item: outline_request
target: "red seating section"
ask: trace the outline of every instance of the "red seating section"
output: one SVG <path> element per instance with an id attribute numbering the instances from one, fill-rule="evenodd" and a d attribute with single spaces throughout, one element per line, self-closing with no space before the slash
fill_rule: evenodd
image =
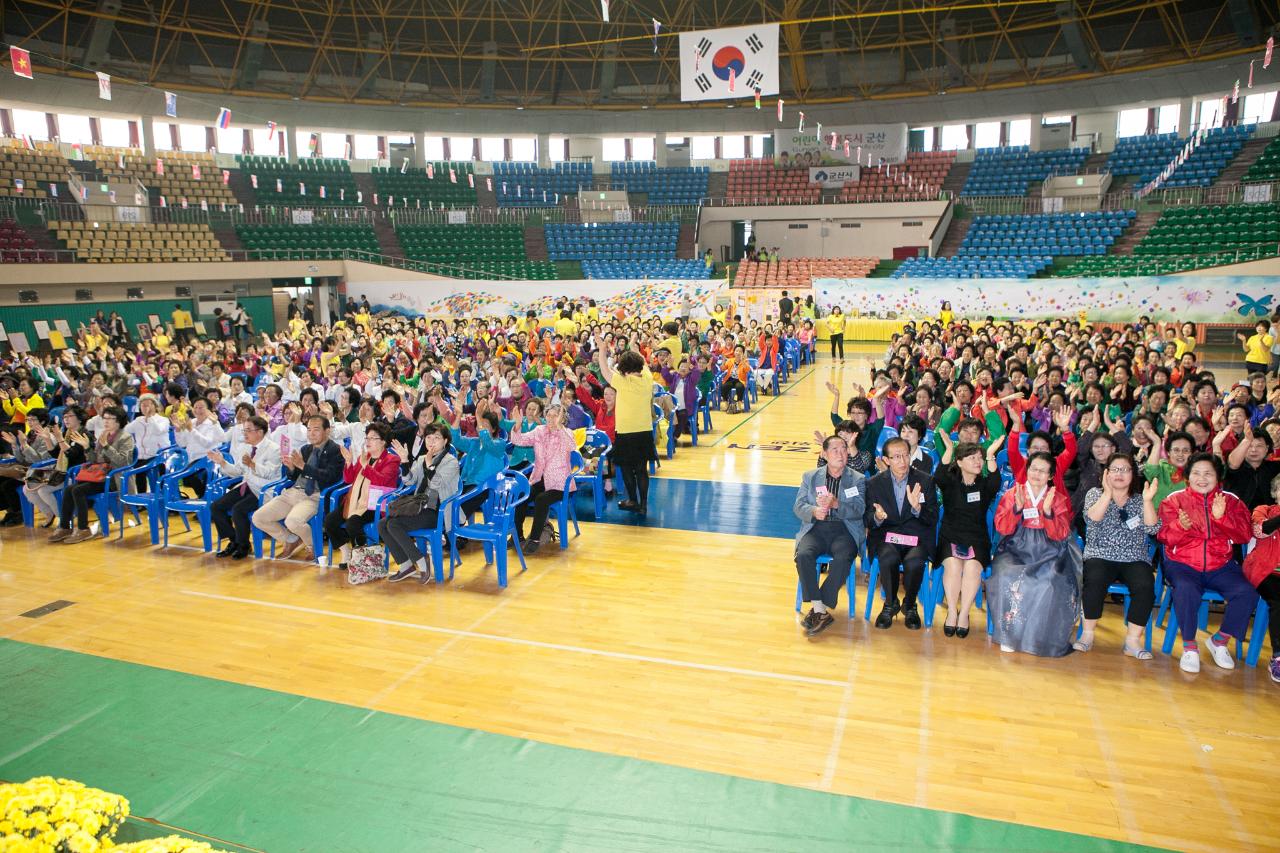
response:
<path id="1" fill-rule="evenodd" d="M 850 202 L 859 201 L 898 201 L 935 199 L 955 159 L 955 152 L 909 152 L 906 163 L 893 166 L 893 176 L 889 175 L 886 169 L 864 167 L 858 182 L 846 184 L 841 191 L 841 200 Z"/>
<path id="2" fill-rule="evenodd" d="M 821 197 L 821 188 L 809 183 L 807 168 L 780 169 L 776 167 L 772 159 L 731 160 L 728 177 L 727 200 L 736 203 L 765 204 L 794 204 L 817 203 Z"/>
<path id="3" fill-rule="evenodd" d="M 31 239 L 25 230 L 19 226 L 11 219 L 0 220 L 0 263 L 31 263 L 52 262 L 56 260 L 52 252 L 37 250 L 35 241 Z"/>
<path id="4" fill-rule="evenodd" d="M 743 262 L 739 264 L 734 278 L 733 287 L 810 287 L 814 278 L 865 278 L 877 265 L 880 259 L 868 257 L 817 258 L 785 258 L 775 262 Z"/>

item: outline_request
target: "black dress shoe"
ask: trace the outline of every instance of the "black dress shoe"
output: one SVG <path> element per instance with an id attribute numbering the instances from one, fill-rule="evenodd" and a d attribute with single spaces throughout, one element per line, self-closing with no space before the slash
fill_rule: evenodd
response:
<path id="1" fill-rule="evenodd" d="M 241 545 L 236 547 L 234 551 L 229 555 L 231 559 L 240 560 L 250 555 L 252 549 L 247 545 Z"/>
<path id="2" fill-rule="evenodd" d="M 231 557 L 238 547 L 235 542 L 229 542 L 224 548 L 217 552 L 216 557 L 221 558 Z"/>
<path id="3" fill-rule="evenodd" d="M 834 619 L 829 612 L 825 612 L 817 614 L 814 624 L 806 629 L 806 633 L 810 636 L 814 636 L 829 627 L 834 623 Z"/>
<path id="4" fill-rule="evenodd" d="M 945 637 L 954 637 L 957 632 L 956 626 L 944 624 L 943 631 Z"/>
<path id="5" fill-rule="evenodd" d="M 639 508 L 639 504 L 634 501 L 624 499 L 618 502 L 618 508 L 629 511 L 635 511 Z"/>
<path id="6" fill-rule="evenodd" d="M 521 550 L 523 554 L 530 555 L 536 552 L 540 545 L 539 540 L 531 537 L 524 540 L 521 545 Z"/>
<path id="7" fill-rule="evenodd" d="M 910 630 L 916 630 L 920 629 L 922 624 L 920 615 L 918 611 L 917 606 L 913 604 L 911 606 L 904 608 L 904 623 L 906 628 Z"/>
<path id="8" fill-rule="evenodd" d="M 891 627 L 895 611 L 890 605 L 886 604 L 879 613 L 875 622 L 875 627 L 879 629 L 887 629 Z"/>
<path id="9" fill-rule="evenodd" d="M 23 525 L 23 520 L 20 513 L 8 513 L 1 524 L 6 527 Z"/>
<path id="10" fill-rule="evenodd" d="M 811 609 L 801 620 L 801 626 L 807 633 L 811 633 L 812 629 L 817 623 L 819 615 L 817 611 Z"/>
<path id="11" fill-rule="evenodd" d="M 967 625 L 966 627 L 957 627 L 955 630 L 955 635 L 959 638 L 964 639 L 969 635 L 970 629 Z"/>

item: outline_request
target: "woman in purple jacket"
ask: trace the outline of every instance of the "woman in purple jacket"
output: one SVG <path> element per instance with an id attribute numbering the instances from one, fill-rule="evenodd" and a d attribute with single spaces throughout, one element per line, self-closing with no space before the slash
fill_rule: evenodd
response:
<path id="1" fill-rule="evenodd" d="M 683 435 L 690 432 L 690 417 L 696 417 L 698 408 L 698 383 L 703 372 L 693 365 L 688 356 L 682 357 L 675 371 L 665 366 L 661 368 L 663 379 L 671 390 L 676 402 L 676 417 L 677 421 L 675 436 L 677 440 Z"/>

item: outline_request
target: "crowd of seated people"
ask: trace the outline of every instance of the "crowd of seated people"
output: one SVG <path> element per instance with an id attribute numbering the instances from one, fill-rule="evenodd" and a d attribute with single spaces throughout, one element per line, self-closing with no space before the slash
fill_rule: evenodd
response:
<path id="1" fill-rule="evenodd" d="M 917 597 L 926 608 L 945 606 L 944 636 L 965 638 L 975 602 L 984 591 L 993 639 L 1005 651 L 1051 656 L 1090 652 L 1107 598 L 1122 595 L 1126 608 L 1122 654 L 1138 660 L 1151 660 L 1148 622 L 1157 606 L 1182 638 L 1181 670 L 1199 672 L 1202 649 L 1221 669 L 1234 669 L 1233 641 L 1246 642 L 1260 601 L 1267 606 L 1272 679 L 1280 683 L 1280 391 L 1270 351 L 1277 345 L 1280 316 L 1241 336 L 1249 370 L 1243 379 L 1223 385 L 1199 360 L 1195 326 L 1140 321 L 1120 328 L 1091 327 L 1083 318 L 1021 323 L 954 320 L 908 323 L 871 374 L 870 390 L 855 383 L 846 405 L 832 382 L 831 430 L 814 434 L 824 449 L 818 470 L 804 477 L 793 508 L 801 523 L 795 558 L 805 612 L 801 627 L 812 637 L 834 622 L 830 612 L 859 555 L 865 571 L 877 572 L 884 602 L 874 627 L 888 629 L 901 612 L 908 630 L 922 627 Z M 1202 638 L 1206 603 L 1224 605 L 1218 628 Z"/>
<path id="2" fill-rule="evenodd" d="M 0 525 L 21 525 L 24 499 L 54 543 L 76 544 L 93 538 L 93 515 L 140 495 L 157 494 L 166 532 L 170 511 L 206 510 L 219 559 L 242 560 L 265 545 L 275 557 L 348 568 L 386 545 L 391 580 L 430 580 L 438 570 L 409 533 L 463 522 L 485 512 L 494 480 L 518 471 L 529 492 L 513 509 L 513 527 L 522 554 L 530 554 L 560 534 L 551 518 L 597 468 L 602 492 L 617 493 L 621 509 L 647 514 L 649 463 L 657 463 L 657 450 L 694 442 L 700 413 L 748 405 L 750 391 L 770 392 L 783 357 L 780 341 L 796 338 L 795 324 L 731 320 L 722 308 L 700 320 L 603 316 L 594 302 L 562 300 L 550 317 L 469 317 L 451 320 L 372 315 L 369 304 L 350 300 L 333 326 L 317 325 L 313 306 L 290 305 L 287 327 L 274 336 L 240 334 L 240 323 L 200 341 L 189 328 L 158 329 L 146 340 L 136 343 L 113 314 L 78 328 L 72 347 L 57 353 L 10 355 L 0 366 L 0 452 L 12 461 L 0 469 Z"/>

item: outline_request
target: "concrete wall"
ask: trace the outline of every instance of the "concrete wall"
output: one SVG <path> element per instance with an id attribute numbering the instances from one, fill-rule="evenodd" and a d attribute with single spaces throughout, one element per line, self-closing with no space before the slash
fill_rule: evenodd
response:
<path id="1" fill-rule="evenodd" d="M 778 247 L 784 257 L 838 257 L 859 256 L 892 258 L 894 248 L 905 246 L 927 246 L 933 252 L 946 227 L 938 227 L 950 207 L 946 201 L 880 205 L 858 204 L 825 205 L 820 208 L 804 205 L 703 207 L 699 229 L 699 253 L 709 247 L 720 257 L 721 246 L 732 246 L 732 223 L 743 220 L 753 221 L 757 247 Z"/>

